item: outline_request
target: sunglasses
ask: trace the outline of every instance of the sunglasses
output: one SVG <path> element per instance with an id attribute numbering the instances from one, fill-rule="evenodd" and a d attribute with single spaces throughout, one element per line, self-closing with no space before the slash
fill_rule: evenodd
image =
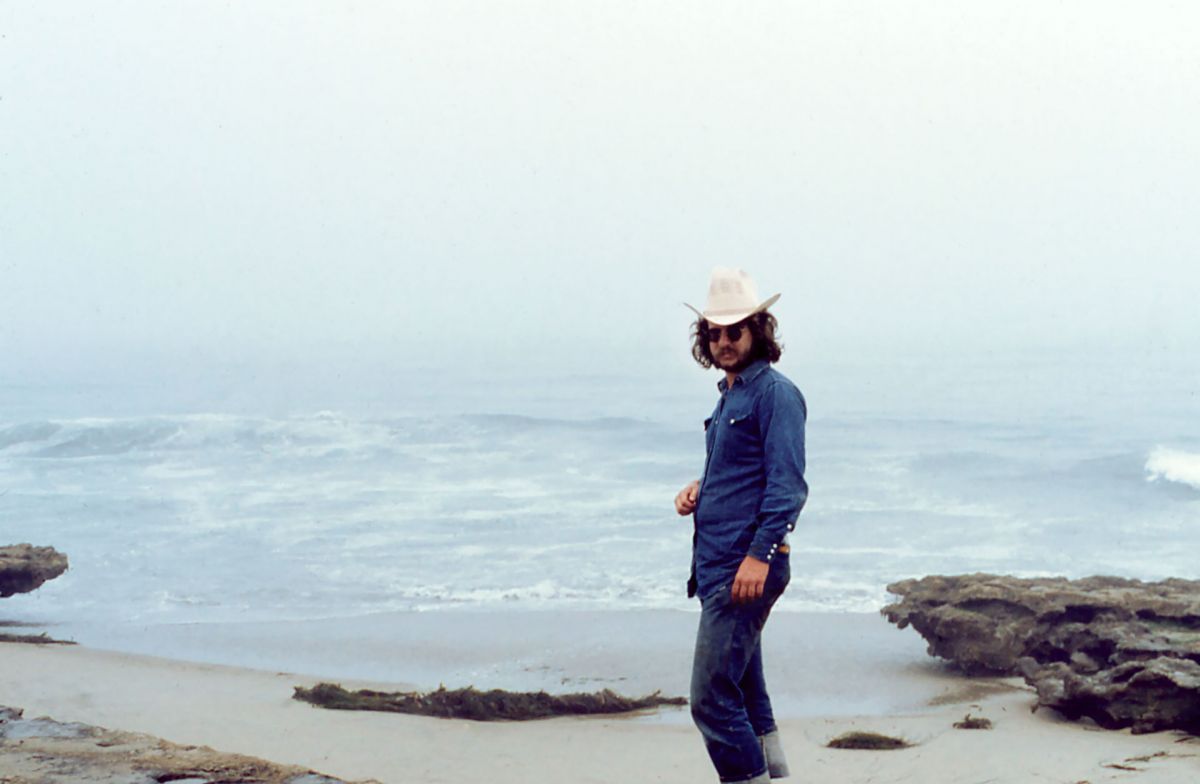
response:
<path id="1" fill-rule="evenodd" d="M 739 341 L 742 335 L 748 328 L 745 324 L 735 324 L 725 327 L 710 327 L 706 329 L 706 336 L 709 341 L 715 343 L 720 341 L 722 331 L 726 334 L 731 342 L 735 342 Z"/>

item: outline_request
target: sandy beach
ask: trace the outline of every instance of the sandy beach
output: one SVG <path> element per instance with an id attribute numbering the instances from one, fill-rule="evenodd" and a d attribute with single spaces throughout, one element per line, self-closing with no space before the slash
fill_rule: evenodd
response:
<path id="1" fill-rule="evenodd" d="M 685 585 L 699 578 L 790 574 L 758 649 L 793 784 L 1200 784 L 1200 25 L 1200 2 L 838 2 L 225 1 L 0 2 L 0 784 L 718 784 L 687 704 L 700 606 Z M 538 703 L 662 708 L 506 722 L 331 709 L 296 699 L 296 690 L 326 684 L 407 694 L 371 706 L 493 701 L 488 719 Z M 854 730 L 898 739 L 895 750 L 834 749 L 829 742 Z M 722 630 L 701 654 L 740 644 Z"/>
<path id="2" fill-rule="evenodd" d="M 198 658 L 214 659 L 218 647 L 234 658 L 255 645 L 265 661 L 278 648 L 281 663 L 303 662 L 328 669 L 251 668 L 111 651 L 89 646 L 0 645 L 0 705 L 24 708 L 25 714 L 155 735 L 176 743 L 200 745 L 302 767 L 345 779 L 384 782 L 715 782 L 685 708 L 619 718 L 576 718 L 517 723 L 483 723 L 317 709 L 291 699 L 292 687 L 333 679 L 349 687 L 429 688 L 428 675 L 441 659 L 447 685 L 463 685 L 464 672 L 477 687 L 536 685 L 557 681 L 556 692 L 611 687 L 632 695 L 653 686 L 669 694 L 685 694 L 689 629 L 695 618 L 687 613 L 560 613 L 468 614 L 411 614 L 334 622 L 340 643 L 304 646 L 313 624 L 281 624 L 269 630 L 202 628 L 146 630 L 142 647 L 195 648 Z M 915 633 L 896 631 L 876 616 L 779 613 L 768 629 L 768 674 L 778 686 L 782 730 L 795 781 L 997 784 L 1004 782 L 1191 782 L 1200 774 L 1200 742 L 1172 732 L 1137 736 L 1066 722 L 1049 710 L 1030 713 L 1034 695 L 1017 679 L 965 679 L 928 660 Z M 849 730 L 868 730 L 901 737 L 916 745 L 899 751 L 845 751 L 826 748 L 827 741 Z M 375 666 L 390 659 L 396 679 L 339 677 L 358 651 Z M 992 720 L 992 730 L 962 730 L 952 727 L 968 713 Z M 213 641 L 210 649 L 195 644 L 200 636 Z"/>

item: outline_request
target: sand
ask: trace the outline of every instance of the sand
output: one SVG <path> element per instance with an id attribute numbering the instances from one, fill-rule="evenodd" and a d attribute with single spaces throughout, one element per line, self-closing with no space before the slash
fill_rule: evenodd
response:
<path id="1" fill-rule="evenodd" d="M 674 783 L 716 781 L 685 710 L 668 710 L 641 717 L 558 719 L 517 723 L 477 723 L 396 715 L 325 711 L 290 699 L 293 686 L 334 679 L 349 687 L 426 688 L 421 679 L 363 680 L 202 663 L 93 648 L 4 644 L 0 646 L 0 704 L 23 708 L 27 717 L 40 716 L 153 735 L 180 744 L 204 746 L 316 771 L 348 780 L 374 780 L 388 784 L 407 782 L 655 782 Z M 1174 732 L 1137 736 L 1069 723 L 1049 711 L 1030 712 L 1034 695 L 1017 679 L 966 680 L 913 656 L 912 640 L 874 618 L 832 615 L 773 619 L 775 668 L 767 668 L 786 697 L 781 728 L 796 782 L 912 782 L 956 784 L 1051 782 L 1194 782 L 1200 779 L 1200 742 Z M 567 614 L 560 618 L 525 614 L 495 622 L 498 628 L 540 627 L 542 634 L 508 651 L 517 655 L 544 648 L 547 657 L 563 656 L 578 679 L 620 683 L 625 668 L 672 673 L 659 687 L 675 693 L 687 672 L 675 672 L 690 643 L 685 638 L 653 664 L 641 658 L 641 643 L 617 646 L 588 659 L 583 649 L 538 647 L 548 641 L 605 635 L 604 623 L 614 623 L 659 647 L 660 635 L 690 626 L 687 614 L 646 614 L 631 621 L 611 612 L 607 620 Z M 824 747 L 830 739 L 853 728 L 901 736 L 916 745 L 900 751 L 838 751 Z M 424 672 L 429 654 L 410 636 L 442 631 L 426 645 L 435 649 L 465 632 L 462 620 L 442 616 L 400 641 L 418 663 L 410 672 Z M 992 720 L 992 730 L 960 730 L 952 727 L 968 713 Z M 0 744 L 0 780 L 17 775 Z M 797 693 L 816 684 L 820 695 L 810 700 Z M 898 653 L 889 659 L 879 646 L 891 640 Z M 447 672 L 463 664 L 448 659 Z M 483 653 L 463 651 L 468 660 Z M 631 675 L 626 683 L 645 685 Z M 808 646 L 797 653 L 800 637 Z"/>

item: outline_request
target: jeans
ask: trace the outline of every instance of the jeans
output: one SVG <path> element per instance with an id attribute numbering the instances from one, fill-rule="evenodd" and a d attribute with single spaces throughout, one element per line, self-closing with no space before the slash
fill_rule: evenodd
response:
<path id="1" fill-rule="evenodd" d="M 746 603 L 733 603 L 729 586 L 723 586 L 702 601 L 702 609 L 697 636 L 691 683 L 691 709 L 693 718 L 703 737 L 709 755 L 722 782 L 768 781 L 768 762 L 773 771 L 786 771 L 784 760 L 767 760 L 763 739 L 777 730 L 763 674 L 761 632 L 771 609 L 790 579 L 788 555 L 779 553 L 771 560 L 762 598 Z M 779 748 L 777 737 L 772 746 Z"/>

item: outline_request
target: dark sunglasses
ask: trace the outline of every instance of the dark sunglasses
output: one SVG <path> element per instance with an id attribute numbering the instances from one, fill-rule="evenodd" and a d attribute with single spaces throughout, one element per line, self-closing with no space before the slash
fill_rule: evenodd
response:
<path id="1" fill-rule="evenodd" d="M 709 342 L 719 342 L 723 331 L 732 343 L 739 341 L 743 333 L 748 327 L 744 324 L 735 324 L 725 327 L 710 327 L 706 329 L 706 335 Z"/>

